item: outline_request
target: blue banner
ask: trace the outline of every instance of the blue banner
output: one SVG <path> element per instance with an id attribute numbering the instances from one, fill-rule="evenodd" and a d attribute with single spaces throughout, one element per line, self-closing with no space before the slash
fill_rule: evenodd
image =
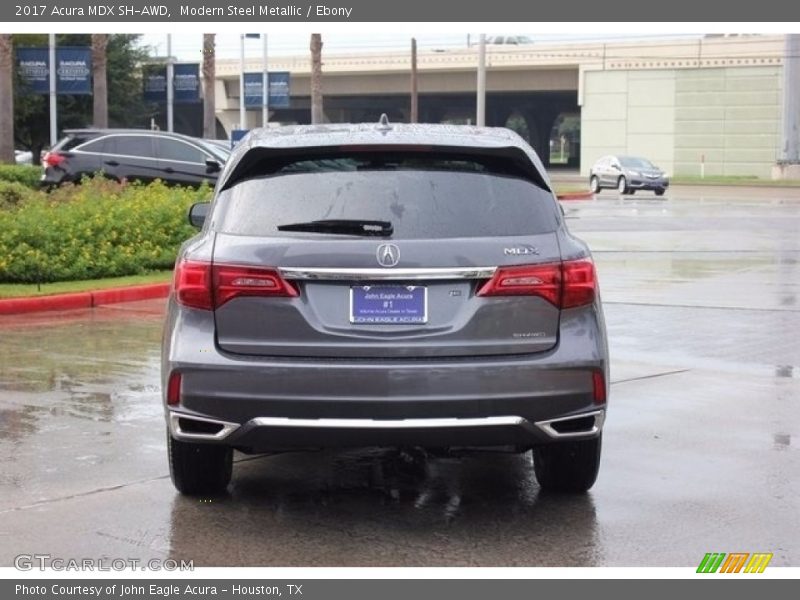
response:
<path id="1" fill-rule="evenodd" d="M 269 106 L 275 108 L 289 108 L 290 104 L 290 72 L 270 72 L 268 77 L 269 87 Z"/>
<path id="2" fill-rule="evenodd" d="M 92 71 L 91 52 L 90 48 L 66 47 L 57 47 L 56 52 L 56 85 L 57 93 L 63 95 L 92 95 Z M 29 91 L 35 94 L 47 94 L 49 90 L 49 50 L 45 47 L 38 48 L 17 48 L 17 69 L 22 79 L 29 87 Z"/>
<path id="3" fill-rule="evenodd" d="M 242 140 L 250 131 L 246 129 L 233 129 L 231 133 L 231 148 L 234 148 L 238 142 Z"/>
<path id="4" fill-rule="evenodd" d="M 176 104 L 185 103 L 195 103 L 200 101 L 200 82 L 199 71 L 200 67 L 199 63 L 182 63 L 174 65 L 174 75 L 173 79 L 174 85 L 174 101 Z"/>
<path id="5" fill-rule="evenodd" d="M 268 76 L 269 86 L 269 108 L 290 108 L 290 72 L 269 72 Z M 245 106 L 251 108 L 261 107 L 263 100 L 263 73 L 245 73 L 244 79 L 245 95 Z"/>
<path id="6" fill-rule="evenodd" d="M 17 68 L 21 78 L 28 87 L 28 91 L 35 94 L 48 94 L 49 90 L 49 57 L 47 48 L 18 48 L 16 52 L 17 64 Z"/>
<path id="7" fill-rule="evenodd" d="M 67 47 L 60 47 L 56 49 L 57 77 L 57 93 L 68 95 L 92 95 L 92 60 L 90 48 Z"/>
<path id="8" fill-rule="evenodd" d="M 166 76 L 166 65 L 146 65 L 143 70 L 143 95 L 145 100 L 149 102 L 166 103 L 167 99 Z"/>

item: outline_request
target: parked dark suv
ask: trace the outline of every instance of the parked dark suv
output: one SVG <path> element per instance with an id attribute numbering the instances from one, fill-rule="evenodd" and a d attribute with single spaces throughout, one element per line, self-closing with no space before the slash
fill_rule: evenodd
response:
<path id="1" fill-rule="evenodd" d="M 146 182 L 159 179 L 172 184 L 195 185 L 207 182 L 213 185 L 227 157 L 226 153 L 206 141 L 179 134 L 158 131 L 117 129 L 82 129 L 65 131 L 65 136 L 43 158 L 44 173 L 41 180 L 43 185 L 50 186 L 70 182 L 79 182 L 82 177 L 102 171 L 109 177 L 118 180 L 134 180 Z"/>
<path id="2" fill-rule="evenodd" d="M 593 485 L 598 469 L 607 396 L 608 359 L 605 328 L 594 266 L 587 245 L 570 234 L 539 158 L 525 141 L 510 130 L 446 125 L 393 125 L 379 124 L 286 127 L 252 132 L 235 148 L 217 186 L 213 202 L 194 205 L 191 222 L 204 228 L 179 250 L 163 339 L 162 376 L 171 475 L 177 489 L 189 495 L 224 491 L 231 477 L 233 449 L 251 453 L 349 446 L 492 447 L 521 452 L 533 449 L 535 475 L 543 489 L 581 493 Z"/>

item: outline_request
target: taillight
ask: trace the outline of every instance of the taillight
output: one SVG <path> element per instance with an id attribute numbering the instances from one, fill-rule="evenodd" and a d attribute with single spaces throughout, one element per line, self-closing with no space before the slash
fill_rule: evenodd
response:
<path id="1" fill-rule="evenodd" d="M 591 259 L 580 259 L 558 263 L 504 267 L 499 268 L 493 277 L 478 290 L 477 296 L 503 296 L 520 295 L 541 297 L 558 308 L 570 308 L 592 303 L 595 297 L 596 281 L 594 267 Z"/>
<path id="2" fill-rule="evenodd" d="M 558 307 L 561 291 L 561 266 L 558 262 L 553 264 L 529 265 L 498 268 L 494 275 L 478 292 L 478 296 L 506 296 L 513 295 L 540 296 Z"/>
<path id="3" fill-rule="evenodd" d="M 571 308 L 591 304 L 595 299 L 597 284 L 594 265 L 590 258 L 563 262 L 563 294 L 560 308 Z"/>
<path id="4" fill-rule="evenodd" d="M 213 279 L 215 294 L 215 307 L 218 307 L 235 297 L 242 296 L 296 297 L 300 294 L 294 286 L 282 278 L 276 270 L 228 265 L 213 265 Z"/>
<path id="5" fill-rule="evenodd" d="M 177 301 L 184 306 L 206 310 L 214 310 L 234 298 L 241 296 L 280 297 L 296 297 L 300 295 L 293 285 L 282 278 L 276 270 L 262 268 L 231 265 L 212 265 L 208 263 L 195 261 L 183 261 L 176 266 L 175 275 L 175 289 Z"/>
<path id="6" fill-rule="evenodd" d="M 178 405 L 180 402 L 180 398 L 182 378 L 181 373 L 173 370 L 169 377 L 167 387 L 167 404 L 171 406 Z"/>
<path id="7" fill-rule="evenodd" d="M 211 267 L 210 263 L 190 261 L 182 261 L 176 265 L 174 279 L 175 292 L 178 303 L 188 307 L 206 310 L 214 310 L 211 282 Z"/>
<path id="8" fill-rule="evenodd" d="M 603 371 L 599 370 L 592 371 L 593 397 L 594 404 L 601 405 L 605 404 L 607 400 L 605 376 Z"/>
<path id="9" fill-rule="evenodd" d="M 62 164 L 66 160 L 66 156 L 57 152 L 47 152 L 42 159 L 43 163 L 48 167 L 56 167 Z"/>

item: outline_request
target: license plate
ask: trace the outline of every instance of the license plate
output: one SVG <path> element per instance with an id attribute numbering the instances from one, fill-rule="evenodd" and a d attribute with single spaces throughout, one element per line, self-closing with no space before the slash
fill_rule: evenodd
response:
<path id="1" fill-rule="evenodd" d="M 427 288 L 420 286 L 355 286 L 350 288 L 350 322 L 356 324 L 419 324 L 427 322 Z"/>

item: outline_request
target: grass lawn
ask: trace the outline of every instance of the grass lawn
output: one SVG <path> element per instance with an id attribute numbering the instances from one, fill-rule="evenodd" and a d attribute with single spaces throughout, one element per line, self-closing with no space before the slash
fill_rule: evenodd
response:
<path id="1" fill-rule="evenodd" d="M 556 195 L 578 193 L 588 192 L 589 190 L 588 186 L 573 183 L 571 184 L 559 185 L 557 182 L 553 185 Z"/>
<path id="2" fill-rule="evenodd" d="M 103 279 L 47 283 L 39 285 L 35 284 L 0 284 L 0 298 L 41 296 L 65 293 L 88 291 L 118 287 L 170 282 L 172 271 L 159 271 L 147 274 Z"/>
<path id="3" fill-rule="evenodd" d="M 728 185 L 751 186 L 775 186 L 796 187 L 800 186 L 800 180 L 775 180 L 746 176 L 708 176 L 704 178 L 697 176 L 677 176 L 671 178 L 671 183 L 681 185 Z"/>

